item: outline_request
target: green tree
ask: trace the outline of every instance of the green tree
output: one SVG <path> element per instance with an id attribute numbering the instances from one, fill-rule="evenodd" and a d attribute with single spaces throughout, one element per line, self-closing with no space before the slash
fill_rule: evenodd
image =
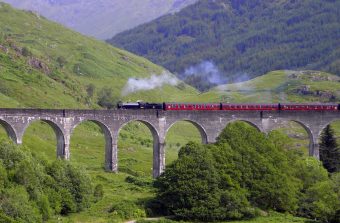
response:
<path id="1" fill-rule="evenodd" d="M 299 206 L 303 211 L 303 216 L 313 219 L 314 218 L 322 221 L 323 222 L 329 222 L 333 220 L 338 210 L 339 210 L 340 202 L 337 195 L 334 191 L 334 186 L 331 180 L 324 181 L 318 182 L 312 186 L 308 188 L 303 196 L 303 203 Z"/>
<path id="2" fill-rule="evenodd" d="M 256 208 L 286 212 L 296 213 L 301 216 L 327 222 L 335 221 L 339 213 L 339 191 L 337 187 L 339 179 L 334 175 L 333 183 L 329 177 L 327 171 L 318 160 L 312 157 L 304 158 L 298 151 L 286 149 L 286 137 L 280 139 L 279 134 L 264 135 L 256 129 L 244 123 L 237 122 L 229 125 L 222 131 L 215 145 L 201 145 L 190 143 L 180 149 L 178 158 L 175 162 L 168 166 L 164 173 L 156 180 L 157 194 L 157 202 L 153 202 L 154 207 L 165 210 L 181 219 L 205 221 L 212 221 L 248 218 L 256 215 Z"/>
<path id="3" fill-rule="evenodd" d="M 2 160 L 0 160 L 0 191 L 1 191 L 7 186 L 8 182 L 7 172 L 3 164 L 2 165 Z"/>
<path id="4" fill-rule="evenodd" d="M 94 197 L 96 201 L 98 201 L 102 199 L 104 195 L 104 189 L 102 184 L 97 184 L 94 190 Z"/>
<path id="5" fill-rule="evenodd" d="M 322 162 L 325 168 L 331 173 L 340 171 L 340 148 L 337 144 L 336 139 L 334 136 L 334 131 L 329 124 L 324 130 L 321 135 L 320 150 L 320 159 Z"/>
<path id="6" fill-rule="evenodd" d="M 113 92 L 111 88 L 103 87 L 99 93 L 98 98 L 98 104 L 102 107 L 110 109 L 114 107 L 115 107 L 119 100 L 113 96 Z"/>
<path id="7" fill-rule="evenodd" d="M 207 149 L 200 145 L 193 143 L 189 143 L 180 150 L 178 159 L 168 167 L 164 174 L 157 179 L 156 186 L 158 189 L 158 199 L 164 206 L 168 210 L 169 214 L 173 214 L 182 219 L 186 219 L 206 221 L 213 221 L 227 219 L 239 219 L 244 217 L 254 215 L 246 198 L 246 191 L 242 189 L 236 184 L 234 184 L 229 176 L 220 177 L 217 170 L 214 165 L 214 158 L 212 153 Z M 223 190 L 219 187 L 223 184 Z"/>
<path id="8" fill-rule="evenodd" d="M 62 68 L 66 65 L 67 61 L 63 56 L 59 56 L 57 59 L 57 62 L 60 68 Z"/>
<path id="9" fill-rule="evenodd" d="M 68 162 L 61 160 L 57 160 L 52 163 L 40 158 L 38 154 L 33 154 L 24 147 L 17 147 L 12 143 L 5 141 L 0 141 L 0 222 L 4 219 L 13 219 L 22 222 L 37 222 L 46 221 L 54 214 L 66 214 L 79 211 L 89 206 L 92 199 L 93 193 L 91 180 L 84 170 L 73 166 Z"/>
<path id="10" fill-rule="evenodd" d="M 24 187 L 22 186 L 14 186 L 7 189 L 2 193 L 0 195 L 0 211 L 14 219 L 20 222 L 30 222 L 34 223 L 38 222 L 42 222 L 42 217 L 39 210 L 34 202 L 29 200 L 29 196 Z"/>
<path id="11" fill-rule="evenodd" d="M 87 85 L 86 88 L 87 95 L 90 99 L 91 98 L 94 96 L 95 90 L 95 85 L 91 83 L 92 84 Z"/>
<path id="12" fill-rule="evenodd" d="M 32 54 L 30 50 L 26 47 L 23 47 L 21 52 L 23 56 L 28 57 L 28 56 L 32 56 Z"/>

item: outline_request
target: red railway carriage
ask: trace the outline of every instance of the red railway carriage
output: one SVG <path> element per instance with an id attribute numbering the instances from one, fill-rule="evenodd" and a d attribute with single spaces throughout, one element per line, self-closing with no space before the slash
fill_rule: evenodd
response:
<path id="1" fill-rule="evenodd" d="M 196 110 L 200 111 L 209 110 L 220 110 L 220 103 L 212 103 L 214 104 L 208 103 L 201 103 L 197 104 L 191 103 L 164 103 L 163 108 L 165 110 L 190 110 L 188 111 Z"/>
<path id="2" fill-rule="evenodd" d="M 338 111 L 338 104 L 282 104 L 280 105 L 281 109 L 282 110 L 286 110 L 303 111 Z"/>
<path id="3" fill-rule="evenodd" d="M 279 105 L 277 104 L 222 104 L 222 110 L 249 110 L 262 111 L 266 111 L 279 110 Z"/>

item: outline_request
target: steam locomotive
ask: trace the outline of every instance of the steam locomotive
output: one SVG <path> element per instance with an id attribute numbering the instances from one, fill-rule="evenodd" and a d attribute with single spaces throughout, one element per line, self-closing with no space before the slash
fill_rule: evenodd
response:
<path id="1" fill-rule="evenodd" d="M 241 104 L 219 103 L 165 103 L 154 103 L 142 102 L 137 102 L 132 103 L 128 102 L 128 103 L 121 102 L 117 104 L 117 109 L 151 109 L 169 111 L 215 111 L 223 110 L 232 111 L 234 110 L 239 111 L 277 111 L 281 110 L 306 111 L 340 111 L 340 104 L 329 104 L 331 103 L 323 104 L 295 104 L 289 103 L 267 104 Z"/>

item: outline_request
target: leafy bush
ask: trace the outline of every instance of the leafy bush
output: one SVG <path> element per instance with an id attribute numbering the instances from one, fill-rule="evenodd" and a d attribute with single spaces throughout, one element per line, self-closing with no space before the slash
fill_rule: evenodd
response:
<path id="1" fill-rule="evenodd" d="M 84 170 L 75 167 L 66 161 L 59 160 L 49 163 L 28 151 L 23 147 L 18 147 L 3 140 L 0 144 L 0 190 L 2 191 L 0 201 L 0 214 L 16 221 L 35 222 L 47 221 L 53 214 L 66 214 L 79 211 L 89 206 L 93 194 L 91 180 Z"/>
<path id="2" fill-rule="evenodd" d="M 195 143 L 189 143 L 179 151 L 179 159 L 169 166 L 163 175 L 157 180 L 155 185 L 159 189 L 158 198 L 164 205 L 165 209 L 169 211 L 168 214 L 173 214 L 182 219 L 188 219 L 208 221 L 212 221 L 228 219 L 239 219 L 254 215 L 254 209 L 252 209 L 246 197 L 246 191 L 243 189 L 227 175 L 220 175 L 214 164 L 215 160 L 211 148 L 207 149 Z"/>
<path id="3" fill-rule="evenodd" d="M 98 184 L 98 186 L 97 184 L 94 190 L 94 197 L 96 201 L 98 201 L 102 199 L 104 195 L 104 191 L 103 186 L 102 184 Z"/>
<path id="4" fill-rule="evenodd" d="M 144 210 L 140 208 L 134 203 L 130 201 L 124 200 L 120 201 L 117 201 L 119 202 L 112 204 L 111 208 L 109 210 L 110 215 L 122 219 L 133 219 L 146 217 L 146 214 Z"/>
<path id="5" fill-rule="evenodd" d="M 113 91 L 111 88 L 107 88 L 103 87 L 105 88 L 101 89 L 98 95 L 98 105 L 100 105 L 102 107 L 110 109 L 115 107 L 118 102 L 119 101 L 121 101 L 115 97 L 114 98 Z"/>
<path id="6" fill-rule="evenodd" d="M 146 178 L 138 177 L 137 177 L 130 176 L 126 177 L 125 181 L 129 183 L 131 183 L 137 186 L 144 187 L 152 186 L 152 180 L 150 178 Z"/>
<path id="7" fill-rule="evenodd" d="M 180 219 L 189 220 L 210 221 L 242 219 L 254 217 L 262 210 L 272 210 L 283 212 L 297 213 L 298 215 L 327 222 L 334 220 L 340 207 L 339 200 L 335 184 L 339 184 L 338 177 L 334 176 L 334 183 L 329 179 L 328 174 L 319 161 L 313 158 L 304 158 L 296 151 L 283 148 L 284 143 L 276 142 L 280 138 L 278 134 L 265 135 L 254 128 L 244 123 L 232 123 L 219 135 L 216 145 L 202 145 L 190 143 L 180 149 L 178 160 L 169 165 L 163 174 L 156 180 L 155 185 L 158 189 L 157 196 L 157 202 L 153 202 L 153 207 L 159 210 L 165 209 L 165 214 L 174 215 Z"/>

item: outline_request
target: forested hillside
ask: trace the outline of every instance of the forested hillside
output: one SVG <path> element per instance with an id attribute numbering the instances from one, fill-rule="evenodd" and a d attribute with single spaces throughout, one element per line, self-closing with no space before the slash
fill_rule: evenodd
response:
<path id="1" fill-rule="evenodd" d="M 143 56 L 158 64 L 163 66 L 185 78 L 189 78 L 188 83 L 194 83 L 201 80 L 189 75 L 200 73 L 204 75 L 212 75 L 212 84 L 226 83 L 232 81 L 239 81 L 261 75 L 269 71 L 281 69 L 309 69 L 326 71 L 340 75 L 340 12 L 340 1 L 332 0 L 303 0 L 299 1 L 279 0 L 224 0 L 208 1 L 202 0 L 195 4 L 187 7 L 176 14 L 164 16 L 154 21 L 117 35 L 108 42 L 114 45 Z M 216 79 L 214 75 L 221 76 Z"/>

